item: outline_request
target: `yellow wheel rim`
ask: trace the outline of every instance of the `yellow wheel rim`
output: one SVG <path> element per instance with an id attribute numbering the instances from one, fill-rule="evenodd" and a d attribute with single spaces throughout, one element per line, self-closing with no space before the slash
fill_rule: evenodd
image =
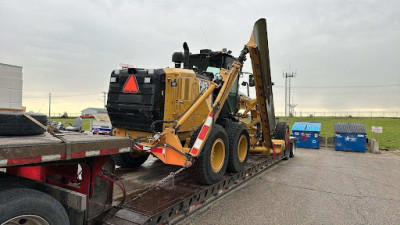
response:
<path id="1" fill-rule="evenodd" d="M 238 158 L 240 162 L 243 162 L 245 159 L 247 155 L 248 146 L 248 142 L 246 137 L 245 135 L 241 135 L 241 136 L 238 143 L 238 147 L 237 152 L 238 150 Z"/>
<path id="2" fill-rule="evenodd" d="M 212 170 L 216 173 L 218 173 L 221 169 L 224 163 L 225 159 L 225 146 L 223 140 L 219 138 L 214 143 L 211 149 L 210 156 L 210 161 Z"/>

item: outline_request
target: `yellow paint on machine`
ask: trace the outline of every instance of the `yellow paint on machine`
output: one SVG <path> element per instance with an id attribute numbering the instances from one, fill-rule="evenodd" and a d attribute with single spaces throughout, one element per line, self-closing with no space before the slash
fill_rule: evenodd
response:
<path id="1" fill-rule="evenodd" d="M 164 114 L 164 120 L 168 121 L 175 120 L 183 114 L 192 104 L 196 100 L 200 93 L 200 89 L 206 87 L 210 87 L 210 81 L 203 79 L 197 77 L 193 70 L 177 68 L 163 68 L 166 78 Z M 203 123 L 211 109 L 212 103 L 212 96 L 210 95 L 200 106 L 193 115 L 192 115 L 183 123 L 178 132 L 181 139 L 185 138 L 189 136 Z M 164 129 L 171 126 L 171 124 L 164 124 Z"/>
<path id="2" fill-rule="evenodd" d="M 268 148 L 264 146 L 251 146 L 249 151 L 252 153 L 258 153 L 269 154 L 273 154 L 273 150 L 272 148 Z M 285 142 L 284 140 L 272 139 L 272 143 L 274 144 L 275 148 L 275 153 L 278 154 L 283 153 L 285 149 Z"/>

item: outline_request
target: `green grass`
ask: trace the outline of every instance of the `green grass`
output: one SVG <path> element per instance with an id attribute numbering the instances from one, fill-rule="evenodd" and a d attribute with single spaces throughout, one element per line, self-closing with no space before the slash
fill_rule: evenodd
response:
<path id="1" fill-rule="evenodd" d="M 383 126 L 383 134 L 378 134 L 379 148 L 395 148 L 400 149 L 400 118 L 349 118 L 327 117 L 315 117 L 311 118 L 305 117 L 280 117 L 280 121 L 288 121 L 292 128 L 293 123 L 297 121 L 302 122 L 322 122 L 321 132 L 321 136 L 329 137 L 334 135 L 334 122 L 345 122 L 360 123 L 364 123 L 366 127 L 368 138 L 375 139 L 375 133 L 371 133 L 371 126 Z"/>
<path id="2" fill-rule="evenodd" d="M 62 122 L 67 122 L 73 124 L 73 123 L 75 119 L 76 118 L 50 118 L 49 120 L 53 121 Z M 82 129 L 86 131 L 89 131 L 90 129 L 90 121 L 94 119 L 82 119 Z"/>

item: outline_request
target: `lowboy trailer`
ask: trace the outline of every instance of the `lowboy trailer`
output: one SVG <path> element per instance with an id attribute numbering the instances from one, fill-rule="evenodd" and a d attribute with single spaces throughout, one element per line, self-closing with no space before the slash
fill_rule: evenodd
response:
<path id="1" fill-rule="evenodd" d="M 275 161 L 271 155 L 251 155 L 244 170 L 238 173 L 229 173 L 225 175 L 223 181 L 210 185 L 201 185 L 190 176 L 190 168 L 175 176 L 170 176 L 180 167 L 160 163 L 156 158 L 149 159 L 142 167 L 133 170 L 117 168 L 114 172 L 114 163 L 110 156 L 131 151 L 132 141 L 127 138 L 70 133 L 63 136 L 69 141 L 69 147 L 58 139 L 48 134 L 29 137 L 0 137 L 0 166 L 3 170 L 0 175 L 0 224 L 113 224 L 117 225 L 132 224 L 170 224 L 182 219 L 253 177 L 286 157 L 289 152 L 278 154 Z M 112 177 L 118 177 L 124 184 L 125 198 L 123 193 L 115 183 L 120 182 Z M 160 181 L 169 176 L 169 179 L 160 185 Z M 291 148 L 295 148 L 294 144 L 295 140 L 291 140 Z M 124 205 L 118 205 L 124 197 Z M 42 211 L 50 211 L 50 216 Z"/>

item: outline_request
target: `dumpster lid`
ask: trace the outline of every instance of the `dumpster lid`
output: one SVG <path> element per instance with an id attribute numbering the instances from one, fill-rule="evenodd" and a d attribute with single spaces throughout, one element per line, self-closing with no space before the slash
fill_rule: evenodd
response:
<path id="1" fill-rule="evenodd" d="M 295 122 L 292 128 L 292 131 L 305 131 L 320 132 L 321 130 L 321 123 L 317 122 Z"/>
<path id="2" fill-rule="evenodd" d="M 335 121 L 334 126 L 335 133 L 351 133 L 362 134 L 366 134 L 366 132 L 365 125 L 362 123 L 348 123 L 340 122 L 336 122 Z"/>

